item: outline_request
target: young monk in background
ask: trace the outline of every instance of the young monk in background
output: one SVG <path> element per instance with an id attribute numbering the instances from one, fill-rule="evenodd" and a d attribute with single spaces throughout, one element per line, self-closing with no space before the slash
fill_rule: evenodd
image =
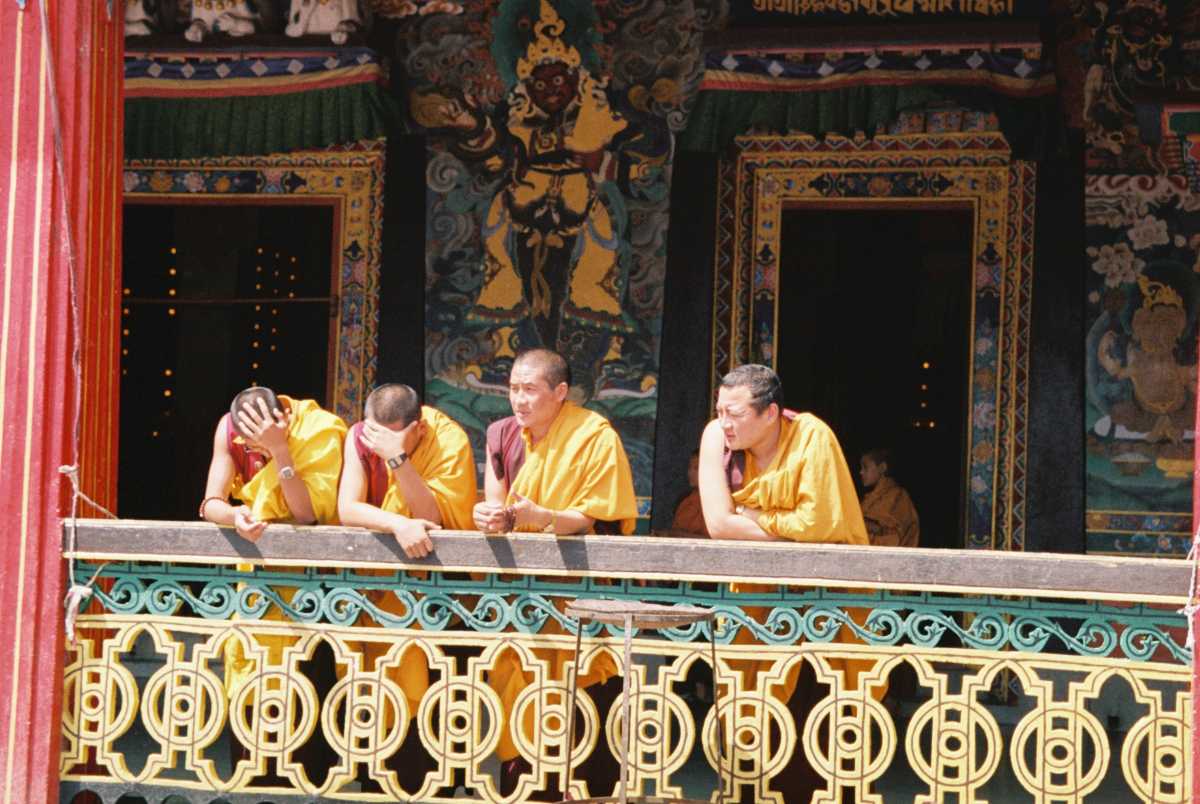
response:
<path id="1" fill-rule="evenodd" d="M 709 535 L 704 519 L 698 485 L 699 455 L 699 449 L 692 453 L 689 461 L 687 477 L 690 490 L 680 501 L 675 510 L 671 530 L 683 534 L 695 534 L 705 536 Z"/>
<path id="2" fill-rule="evenodd" d="M 890 450 L 878 448 L 864 454 L 860 462 L 860 476 L 866 492 L 862 501 L 862 508 L 871 544 L 881 546 L 917 547 L 919 542 L 919 517 L 908 493 L 889 476 L 891 457 Z"/>

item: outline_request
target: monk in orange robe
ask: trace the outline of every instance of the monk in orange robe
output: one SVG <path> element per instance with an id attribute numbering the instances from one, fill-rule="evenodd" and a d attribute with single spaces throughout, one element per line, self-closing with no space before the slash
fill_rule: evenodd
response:
<path id="1" fill-rule="evenodd" d="M 709 535 L 704 519 L 698 485 L 699 453 L 697 449 L 692 455 L 689 461 L 688 474 L 688 481 L 691 488 L 689 492 L 681 499 L 676 508 L 671 528 L 673 535 L 684 535 L 695 534 L 705 536 Z"/>
<path id="2" fill-rule="evenodd" d="M 866 492 L 861 503 L 871 545 L 899 547 L 918 547 L 920 530 L 918 514 L 907 491 L 889 476 L 891 458 L 890 451 L 885 449 L 873 449 L 862 456 L 860 463 L 860 476 Z"/>
<path id="3" fill-rule="evenodd" d="M 618 434 L 604 417 L 568 401 L 569 368 L 562 356 L 550 350 L 536 349 L 518 354 L 510 374 L 509 396 L 514 416 L 493 423 L 488 429 L 484 500 L 474 507 L 474 524 L 485 533 L 524 531 L 566 535 L 590 533 L 632 534 L 636 523 L 637 509 L 630 465 Z M 534 680 L 532 674 L 525 672 L 516 654 L 507 651 L 499 656 L 487 681 L 501 699 L 505 715 L 497 753 L 504 765 L 502 788 L 510 787 L 528 766 L 522 762 L 511 732 L 511 716 L 517 696 Z M 598 657 L 578 682 L 580 688 L 602 683 L 618 673 L 615 662 L 606 655 Z M 537 650 L 536 655 L 550 662 L 551 674 L 560 679 L 573 654 L 571 650 Z M 543 627 L 543 633 L 559 633 L 553 621 Z M 532 735 L 532 722 L 521 724 L 527 735 Z"/>
<path id="4" fill-rule="evenodd" d="M 392 533 L 409 558 L 422 558 L 434 550 L 427 532 L 430 528 L 471 529 L 471 511 L 477 496 L 476 472 L 468 438 L 462 428 L 448 416 L 434 408 L 421 405 L 417 393 L 405 384 L 389 384 L 378 387 L 367 397 L 364 420 L 352 426 L 345 440 L 338 508 L 341 524 Z M 389 670 L 389 676 L 404 690 L 410 718 L 414 717 L 428 685 L 428 663 L 420 648 L 410 647 L 402 656 L 399 666 Z M 371 594 L 372 601 L 383 610 L 400 616 L 408 613 L 396 595 L 383 591 Z M 369 668 L 389 651 L 385 644 L 369 642 L 363 645 L 364 660 Z"/>
<path id="5" fill-rule="evenodd" d="M 699 484 L 704 517 L 712 539 L 867 545 L 868 536 L 850 471 L 833 431 L 815 415 L 785 410 L 781 383 L 774 371 L 765 366 L 750 364 L 737 367 L 722 378 L 716 407 L 717 417 L 707 425 L 701 439 Z M 807 763 L 803 750 L 797 747 L 791 764 L 776 778 L 786 789 L 785 801 L 807 800 L 810 792 L 824 784 Z M 811 671 L 806 672 L 803 692 L 791 701 L 806 665 L 797 665 L 774 695 L 791 706 L 798 731 L 814 702 L 815 684 Z M 872 668 L 874 661 L 830 661 L 831 666 L 844 669 L 846 688 L 855 689 L 860 674 Z M 748 689 L 756 687 L 758 673 L 772 666 L 770 661 L 733 661 L 730 666 L 742 672 Z M 738 583 L 738 592 L 775 591 L 776 586 Z M 769 610 L 750 606 L 746 612 L 762 623 Z M 742 628 L 734 640 L 741 643 L 754 642 L 753 635 Z M 844 625 L 838 632 L 837 642 L 856 641 Z M 867 613 L 849 610 L 848 614 L 861 626 Z"/>
<path id="6" fill-rule="evenodd" d="M 200 517 L 216 524 L 233 527 L 241 537 L 256 542 L 272 521 L 305 525 L 337 523 L 337 492 L 341 463 L 341 443 L 347 427 L 338 416 L 322 409 L 314 400 L 292 399 L 263 387 L 252 387 L 236 395 L 229 412 L 219 421 L 214 435 L 213 450 Z M 255 660 L 246 657 L 240 641 L 225 642 L 226 690 L 231 697 L 255 670 Z M 294 637 L 274 636 L 257 640 L 267 649 L 272 664 L 281 661 L 283 648 L 295 641 Z M 282 613 L 273 605 L 262 619 L 282 620 Z M 283 588 L 276 590 L 288 601 L 295 589 Z M 231 496 L 243 502 L 236 506 L 228 502 Z M 251 565 L 239 565 L 239 569 L 250 571 Z"/>

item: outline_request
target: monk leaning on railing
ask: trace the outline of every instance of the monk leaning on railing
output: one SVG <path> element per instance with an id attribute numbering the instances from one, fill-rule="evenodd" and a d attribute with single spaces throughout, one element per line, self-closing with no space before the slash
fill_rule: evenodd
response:
<path id="1" fill-rule="evenodd" d="M 510 373 L 510 401 L 514 415 L 491 424 L 487 433 L 487 461 L 485 469 L 485 500 L 474 507 L 474 523 L 484 532 L 540 531 L 553 534 L 604 533 L 632 534 L 637 514 L 631 469 L 619 436 L 604 417 L 567 401 L 570 377 L 566 361 L 555 352 L 539 349 L 519 354 Z M 529 767 L 520 757 L 510 732 L 510 719 L 518 696 L 534 679 L 522 667 L 517 654 L 509 650 L 499 655 L 488 682 L 501 698 L 504 716 L 497 754 L 503 764 L 501 791 L 506 796 Z M 593 661 L 589 671 L 578 679 L 579 688 L 602 684 L 618 673 L 616 665 L 606 653 Z M 571 651 L 542 649 L 534 653 L 550 663 L 552 676 L 561 679 L 564 667 L 572 657 Z M 592 778 L 613 776 L 612 768 L 594 768 Z M 542 633 L 562 632 L 552 620 L 542 629 Z M 533 731 L 532 721 L 520 724 L 528 736 Z"/>
<path id="2" fill-rule="evenodd" d="M 700 448 L 699 486 L 704 517 L 711 538 L 758 541 L 788 540 L 813 543 L 868 544 L 868 535 L 851 475 L 833 430 L 814 415 L 784 409 L 781 380 L 771 368 L 748 363 L 732 370 L 721 381 L 714 420 L 705 427 Z M 792 708 L 800 723 L 816 699 L 812 672 L 806 664 L 796 665 L 774 695 Z M 789 801 L 802 800 L 823 784 L 799 751 L 781 777 Z M 871 669 L 875 662 L 845 660 L 834 663 L 845 672 L 845 689 L 856 689 L 859 675 Z M 757 674 L 774 663 L 766 662 L 730 662 L 745 675 L 747 689 L 755 689 Z M 757 584 L 739 584 L 736 591 L 753 592 L 771 591 L 774 587 Z M 746 613 L 763 623 L 770 610 L 754 607 Z M 855 641 L 847 626 L 839 628 L 837 641 Z M 754 642 L 754 636 L 743 628 L 734 639 L 739 642 Z M 868 612 L 851 610 L 847 611 L 861 627 Z M 881 697 L 886 690 L 877 688 L 872 693 Z"/>

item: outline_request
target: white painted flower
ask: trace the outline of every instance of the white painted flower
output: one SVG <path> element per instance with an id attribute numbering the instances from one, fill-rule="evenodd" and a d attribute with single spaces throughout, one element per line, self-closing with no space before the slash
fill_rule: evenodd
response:
<path id="1" fill-rule="evenodd" d="M 981 355 L 987 355 L 994 347 L 994 343 L 992 339 L 988 337 L 981 337 L 976 339 L 975 348 L 976 354 Z"/>
<path id="2" fill-rule="evenodd" d="M 1168 244 L 1170 240 L 1167 229 L 1166 221 L 1147 214 L 1134 224 L 1128 231 L 1128 236 L 1135 250 L 1141 250 L 1156 245 Z"/>
<path id="3" fill-rule="evenodd" d="M 1127 243 L 1122 242 L 1114 245 L 1105 245 L 1098 247 L 1087 247 L 1087 254 L 1094 259 L 1092 270 L 1105 277 L 1105 284 L 1109 287 L 1116 287 L 1122 284 L 1134 282 L 1146 263 L 1134 254 Z"/>
<path id="4" fill-rule="evenodd" d="M 982 494 L 988 491 L 989 487 L 984 478 L 978 475 L 974 475 L 971 480 L 971 488 L 973 493 Z"/>
<path id="5" fill-rule="evenodd" d="M 1099 291 L 1093 291 L 1088 294 L 1088 301 L 1094 304 L 1099 302 L 1101 297 Z"/>
<path id="6" fill-rule="evenodd" d="M 1174 245 L 1177 247 L 1185 247 L 1187 243 L 1187 239 L 1181 234 L 1177 234 L 1174 238 Z"/>
<path id="7" fill-rule="evenodd" d="M 139 178 L 137 173 L 133 171 L 125 171 L 123 175 L 123 186 L 125 192 L 133 192 L 137 187 L 139 183 Z"/>
<path id="8" fill-rule="evenodd" d="M 191 171 L 184 175 L 182 183 L 187 190 L 193 193 L 202 192 L 205 188 L 205 182 L 202 173 Z"/>
<path id="9" fill-rule="evenodd" d="M 974 405 L 973 414 L 973 427 L 990 428 L 995 425 L 995 405 L 991 402 L 982 402 Z"/>

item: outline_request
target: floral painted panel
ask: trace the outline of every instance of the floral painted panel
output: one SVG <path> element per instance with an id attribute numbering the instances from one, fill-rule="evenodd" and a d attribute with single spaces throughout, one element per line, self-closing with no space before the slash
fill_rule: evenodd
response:
<path id="1" fill-rule="evenodd" d="M 1200 307 L 1200 196 L 1191 193 L 1183 176 L 1090 176 L 1086 192 L 1087 258 L 1086 412 L 1086 517 L 1088 552 L 1134 554 L 1183 555 L 1190 545 L 1197 371 L 1197 317 Z"/>

